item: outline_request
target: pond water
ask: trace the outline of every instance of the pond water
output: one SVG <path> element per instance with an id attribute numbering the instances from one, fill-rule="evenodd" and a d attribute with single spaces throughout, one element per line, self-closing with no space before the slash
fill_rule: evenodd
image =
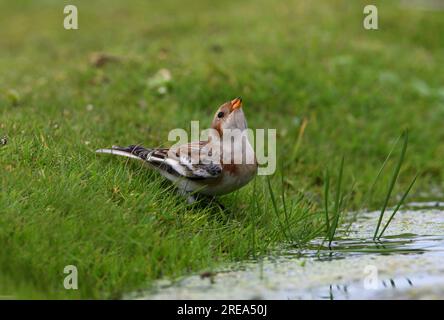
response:
<path id="1" fill-rule="evenodd" d="M 137 298 L 150 299 L 444 299 L 444 203 L 411 203 L 396 215 L 380 241 L 372 240 L 379 212 L 358 213 L 357 219 L 339 232 L 340 237 L 336 238 L 330 249 L 320 240 L 313 241 L 306 250 L 302 252 L 290 247 L 280 250 L 278 255 L 272 255 L 262 259 L 233 264 L 222 268 L 211 274 L 189 276 L 174 282 L 164 280 L 157 282 L 153 289 Z M 384 215 L 390 217 L 390 211 Z"/>

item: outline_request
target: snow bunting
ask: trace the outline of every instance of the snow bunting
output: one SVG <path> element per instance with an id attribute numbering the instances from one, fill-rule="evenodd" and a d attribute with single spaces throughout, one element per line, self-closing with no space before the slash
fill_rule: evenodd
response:
<path id="1" fill-rule="evenodd" d="M 96 153 L 105 153 L 128 157 L 143 161 L 177 186 L 180 193 L 187 196 L 189 202 L 194 202 L 196 193 L 211 196 L 226 194 L 241 188 L 254 178 L 258 167 L 254 151 L 247 137 L 247 123 L 242 108 L 242 98 L 236 98 L 220 106 L 213 119 L 207 140 L 197 141 L 168 148 L 146 148 L 139 145 L 131 145 L 127 147 L 114 146 L 110 149 L 98 149 Z"/>

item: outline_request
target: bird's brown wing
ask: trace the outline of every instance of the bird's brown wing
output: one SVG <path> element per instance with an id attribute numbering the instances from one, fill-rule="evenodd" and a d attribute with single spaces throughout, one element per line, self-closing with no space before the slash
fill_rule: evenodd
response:
<path id="1" fill-rule="evenodd" d="M 222 172 L 222 166 L 218 157 L 212 157 L 211 145 L 206 141 L 198 141 L 170 148 L 167 153 L 169 153 L 165 159 L 165 163 L 169 164 L 176 172 L 185 177 L 192 179 L 211 179 L 219 177 Z"/>
<path id="2" fill-rule="evenodd" d="M 207 156 L 207 152 L 212 152 L 205 149 L 208 144 L 208 141 L 199 141 L 169 148 L 155 148 L 149 149 L 137 145 L 133 145 L 126 147 L 113 147 L 113 150 L 127 153 L 140 159 L 159 169 L 175 175 L 190 179 L 213 179 L 219 177 L 222 172 L 222 166 L 219 161 L 214 161 Z"/>

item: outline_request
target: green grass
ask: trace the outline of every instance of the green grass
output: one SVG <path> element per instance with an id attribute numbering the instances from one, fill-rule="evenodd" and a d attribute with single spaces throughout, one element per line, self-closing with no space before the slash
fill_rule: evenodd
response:
<path id="1" fill-rule="evenodd" d="M 408 144 L 408 133 L 407 131 L 402 134 L 404 143 L 403 142 L 401 153 L 399 159 L 397 163 L 391 180 L 388 188 L 387 191 L 385 198 L 378 220 L 373 239 L 377 239 L 375 238 L 378 237 L 378 233 L 384 214 L 390 200 L 393 189 L 399 176 L 399 173 L 404 159 Z M 384 162 L 382 169 L 383 169 L 386 162 Z M 390 152 L 389 157 L 391 153 L 392 152 Z"/>
<path id="2" fill-rule="evenodd" d="M 333 206 L 332 216 L 330 220 L 329 213 L 330 212 L 329 205 L 329 190 L 330 180 L 328 168 L 326 172 L 324 199 L 324 205 L 325 203 L 324 212 L 325 210 L 326 237 L 329 242 L 329 249 L 331 246 L 331 244 L 335 236 L 337 228 L 339 224 L 340 217 L 343 210 L 344 202 L 344 194 L 342 190 L 342 186 L 344 167 L 344 157 L 342 157 L 339 168 L 337 179 L 337 184 L 335 192 L 335 198 Z"/>
<path id="3" fill-rule="evenodd" d="M 403 143 L 399 159 L 397 163 L 389 186 L 387 190 L 387 194 L 384 201 L 377 224 L 373 238 L 373 240 L 380 239 L 398 211 L 403 204 L 406 198 L 416 181 L 419 174 L 416 174 L 412 181 L 398 202 L 392 213 L 378 236 L 378 233 L 388 204 L 390 200 L 391 195 L 399 175 L 400 170 L 404 160 L 407 149 L 408 143 L 408 131 L 405 131 L 400 138 L 403 137 Z M 392 152 L 392 150 L 378 173 L 377 179 L 380 173 L 384 168 Z"/>
<path id="4" fill-rule="evenodd" d="M 387 188 L 383 203 L 382 203 L 373 238 L 374 241 L 380 239 L 390 224 L 396 214 L 404 203 L 410 191 L 417 180 L 419 173 L 416 174 L 404 193 L 397 203 L 390 216 L 385 223 L 381 231 L 380 230 L 385 213 L 391 200 L 392 194 L 399 176 L 402 164 L 403 164 L 408 145 L 408 131 L 405 131 L 396 141 L 392 149 L 384 161 L 368 191 L 367 205 L 371 201 L 373 193 L 383 172 L 399 142 L 403 137 L 403 142 L 398 161 L 396 163 L 389 186 Z M 331 249 L 331 244 L 335 237 L 341 216 L 344 215 L 346 203 L 345 199 L 348 198 L 343 191 L 342 186 L 344 167 L 344 156 L 341 160 L 337 177 L 337 185 L 335 191 L 335 199 L 333 203 L 333 211 L 330 210 L 330 176 L 328 168 L 325 173 L 324 188 L 324 203 L 325 225 L 325 238 L 329 243 L 328 247 Z M 349 189 L 349 195 L 354 192 L 354 185 Z M 354 212 L 355 217 L 359 214 L 359 210 Z M 330 219 L 329 212 L 333 213 Z"/>
<path id="5" fill-rule="evenodd" d="M 0 137 L 8 136 L 8 144 L 0 146 L 0 297 L 65 298 L 117 298 L 126 292 L 149 286 L 154 279 L 213 269 L 221 263 L 260 255 L 282 241 L 293 241 L 301 246 L 322 229 L 325 218 L 323 194 L 326 167 L 336 168 L 344 154 L 346 159 L 342 175 L 348 210 L 359 208 L 366 202 L 369 191 L 381 165 L 401 132 L 409 128 L 409 145 L 392 196 L 405 193 L 417 171 L 421 173 L 408 197 L 423 199 L 422 193 L 442 188 L 444 141 L 444 37 L 444 12 L 419 10 L 400 6 L 399 1 L 377 1 L 380 31 L 366 31 L 362 27 L 364 1 L 199 1 L 135 1 L 128 3 L 117 1 L 69 1 L 79 8 L 79 31 L 63 30 L 63 3 L 59 1 L 2 1 L 0 6 Z M 220 199 L 230 209 L 223 213 L 216 205 L 188 205 L 155 174 L 132 162 L 94 154 L 94 149 L 119 144 L 166 145 L 169 129 L 188 128 L 191 119 L 209 123 L 215 110 L 223 101 L 242 95 L 249 125 L 253 128 L 277 128 L 278 176 L 258 179 L 242 190 Z M 367 207 L 380 208 L 392 176 L 381 174 Z M 168 69 L 173 77 L 167 94 L 159 96 L 150 79 L 162 68 Z M 79 291 L 63 290 L 63 268 L 70 263 L 79 268 Z M 103 52 L 119 59 L 99 68 L 89 63 L 93 52 Z M 336 187 L 338 177 L 331 175 L 329 183 Z M 429 194 L 435 201 L 442 196 Z M 386 170 L 397 165 L 389 162 Z"/>

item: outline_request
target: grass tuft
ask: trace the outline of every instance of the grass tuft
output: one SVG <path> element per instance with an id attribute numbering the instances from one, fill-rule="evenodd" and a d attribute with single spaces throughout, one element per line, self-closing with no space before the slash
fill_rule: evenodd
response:
<path id="1" fill-rule="evenodd" d="M 381 232 L 378 237 L 378 241 L 380 239 L 391 222 L 395 215 L 398 211 L 401 206 L 405 201 L 406 198 L 416 181 L 418 176 L 418 174 L 417 174 L 412 181 L 403 195 L 396 206 L 392 213 Z"/>
<path id="2" fill-rule="evenodd" d="M 384 202 L 382 206 L 378 220 L 373 238 L 375 240 L 381 237 L 382 231 L 378 238 L 378 232 L 379 230 L 392 193 L 399 175 L 404 159 L 408 144 L 408 131 L 404 131 L 401 136 L 397 141 L 402 139 L 403 143 L 400 155 L 392 176 L 385 198 Z M 399 202 L 397 208 L 399 208 L 416 180 L 416 177 L 410 185 L 406 192 Z M 384 232 L 388 225 L 387 223 L 383 230 Z M 397 210 L 393 213 L 391 218 L 393 217 Z M 382 165 L 385 166 L 386 162 Z M 387 222 L 390 223 L 391 219 Z"/>
<path id="3" fill-rule="evenodd" d="M 329 242 L 329 246 L 331 249 L 331 244 L 334 239 L 339 222 L 341 214 L 342 207 L 344 200 L 344 195 L 342 191 L 342 185 L 344 170 L 344 158 L 342 156 L 338 171 L 336 190 L 331 219 L 330 219 L 329 215 L 330 209 L 329 210 L 330 177 L 328 167 L 325 172 L 324 187 L 324 208 L 326 232 L 326 238 Z"/>

